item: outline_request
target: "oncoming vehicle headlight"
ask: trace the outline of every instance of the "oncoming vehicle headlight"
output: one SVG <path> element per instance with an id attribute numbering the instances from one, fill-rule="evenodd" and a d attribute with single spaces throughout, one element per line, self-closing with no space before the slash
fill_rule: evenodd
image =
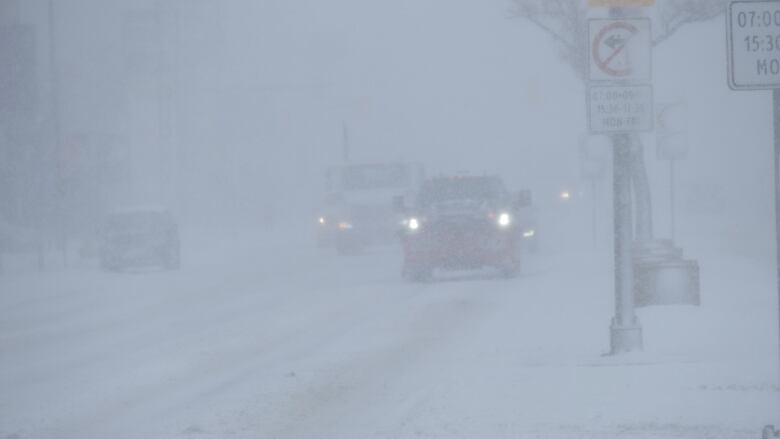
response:
<path id="1" fill-rule="evenodd" d="M 533 229 L 528 229 L 523 232 L 523 237 L 529 239 L 535 236 L 535 230 Z"/>
<path id="2" fill-rule="evenodd" d="M 409 219 L 407 223 L 407 228 L 408 226 L 409 230 L 414 231 L 418 230 L 420 227 L 420 222 L 416 217 L 415 219 L 414 217 Z"/>
<path id="3" fill-rule="evenodd" d="M 322 217 L 319 217 L 318 222 L 320 225 L 324 225 L 326 224 L 326 220 L 324 216 L 320 216 Z"/>
<path id="4" fill-rule="evenodd" d="M 511 225 L 511 217 L 509 213 L 503 212 L 504 213 L 500 213 L 498 217 L 497 222 L 500 227 L 507 227 Z"/>

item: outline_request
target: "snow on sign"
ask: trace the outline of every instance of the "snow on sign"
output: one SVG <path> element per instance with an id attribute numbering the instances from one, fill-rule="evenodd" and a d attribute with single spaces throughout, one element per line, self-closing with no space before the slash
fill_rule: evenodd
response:
<path id="1" fill-rule="evenodd" d="M 649 82 L 651 78 L 651 42 L 650 23 L 649 19 L 624 19 L 616 20 L 594 19 L 589 21 L 589 75 L 591 81 Z"/>
<path id="2" fill-rule="evenodd" d="M 653 129 L 654 116 L 653 109 L 653 94 L 651 85 L 637 85 L 635 86 L 590 86 L 588 92 L 588 117 L 590 130 L 592 134 L 626 132 L 649 131 Z"/>
<path id="3" fill-rule="evenodd" d="M 729 86 L 734 90 L 780 88 L 780 1 L 733 1 L 728 7 L 728 54 L 729 66 L 728 70 Z"/>

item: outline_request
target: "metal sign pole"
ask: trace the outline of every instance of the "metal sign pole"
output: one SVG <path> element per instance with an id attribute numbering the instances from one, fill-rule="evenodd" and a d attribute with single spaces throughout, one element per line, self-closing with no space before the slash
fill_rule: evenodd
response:
<path id="1" fill-rule="evenodd" d="M 635 314 L 634 304 L 632 252 L 633 231 L 630 169 L 631 151 L 630 135 L 625 133 L 612 135 L 613 147 L 613 187 L 614 233 L 615 280 L 615 315 L 610 326 L 611 338 L 611 353 L 615 354 L 642 349 L 642 332 Z"/>
<path id="2" fill-rule="evenodd" d="M 777 267 L 778 291 L 778 337 L 779 355 L 780 353 L 780 88 L 773 89 L 773 109 L 774 131 L 774 156 L 775 200 L 776 245 L 777 257 L 776 263 Z M 778 359 L 778 379 L 780 384 L 780 356 Z"/>
<path id="3" fill-rule="evenodd" d="M 632 253 L 633 235 L 631 182 L 631 129 L 624 129 L 610 135 L 613 146 L 613 199 L 614 221 L 614 263 L 615 313 L 610 326 L 610 338 L 611 354 L 618 354 L 642 349 L 642 330 L 635 313 L 634 300 L 634 279 Z M 609 12 L 610 18 L 619 19 L 625 15 L 620 7 L 612 7 Z M 606 28 L 624 26 L 621 22 L 614 22 Z M 596 36 L 594 41 L 598 42 L 604 33 L 603 29 Z M 607 58 L 615 58 L 613 54 Z M 591 97 L 594 89 L 592 86 Z M 614 50 L 619 52 L 620 48 Z"/>
<path id="4" fill-rule="evenodd" d="M 652 86 L 646 84 L 637 86 L 635 81 L 648 81 L 650 76 L 649 20 L 625 20 L 623 8 L 613 6 L 609 11 L 610 20 L 592 20 L 589 24 L 590 39 L 589 55 L 590 81 L 610 80 L 611 86 L 590 85 L 588 92 L 588 116 L 591 132 L 608 132 L 612 141 L 613 177 L 612 181 L 614 220 L 615 282 L 615 314 L 610 325 L 610 351 L 613 355 L 642 349 L 642 330 L 634 309 L 634 270 L 632 257 L 633 229 L 631 194 L 631 133 L 645 129 L 652 129 Z M 617 57 L 633 47 L 646 47 L 646 51 L 639 50 L 640 56 L 631 59 L 641 59 L 643 53 L 647 62 L 627 66 Z M 622 114 L 617 117 L 611 112 L 604 112 L 604 108 L 616 107 L 636 109 L 636 114 Z M 628 46 L 630 39 L 645 43 Z"/>
<path id="5" fill-rule="evenodd" d="M 591 186 L 592 208 L 592 233 L 593 245 L 594 249 L 598 247 L 598 218 L 597 195 L 597 181 L 595 177 L 591 179 Z"/>
<path id="6" fill-rule="evenodd" d="M 673 243 L 675 240 L 676 218 L 676 200 L 675 187 L 676 183 L 675 168 L 675 159 L 671 157 L 669 161 L 670 183 L 670 238 Z"/>

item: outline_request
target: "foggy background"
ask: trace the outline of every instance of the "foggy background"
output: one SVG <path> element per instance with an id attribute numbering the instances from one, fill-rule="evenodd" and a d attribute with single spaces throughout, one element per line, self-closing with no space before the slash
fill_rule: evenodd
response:
<path id="1" fill-rule="evenodd" d="M 168 205 L 184 224 L 275 224 L 310 218 L 321 198 L 324 167 L 343 162 L 343 125 L 347 126 L 352 162 L 413 161 L 425 163 L 429 175 L 460 171 L 501 174 L 511 188 L 532 187 L 538 204 L 554 204 L 557 192 L 565 188 L 582 194 L 582 218 L 565 226 L 588 229 L 589 187 L 581 177 L 577 150 L 586 131 L 584 86 L 571 68 L 562 62 L 552 41 L 533 25 L 512 16 L 510 1 L 427 0 L 369 3 L 357 0 L 319 1 L 92 1 L 54 2 L 52 24 L 47 1 L 2 1 L 1 23 L 28 26 L 33 52 L 19 51 L 25 62 L 24 87 L 2 87 L 2 93 L 18 97 L 18 108 L 5 108 L 0 129 L 2 193 L 0 207 L 5 221 L 21 225 L 45 224 L 51 229 L 65 217 L 72 235 L 110 208 L 127 205 Z M 760 246 L 771 237 L 771 112 L 768 92 L 732 93 L 725 85 L 725 33 L 722 17 L 685 26 L 653 52 L 655 102 L 686 102 L 690 159 L 678 163 L 680 209 L 697 217 L 729 217 L 729 232 Z M 653 135 L 642 135 L 653 189 L 657 235 L 665 235 L 667 200 L 666 164 L 656 160 Z M 607 177 L 597 185 L 604 238 L 608 237 L 611 187 Z M 55 110 L 59 120 L 60 146 L 52 143 Z M 693 231 L 682 217 L 681 241 Z M 53 28 L 55 72 L 51 64 L 50 29 Z M 569 209 L 555 215 L 578 216 Z"/>

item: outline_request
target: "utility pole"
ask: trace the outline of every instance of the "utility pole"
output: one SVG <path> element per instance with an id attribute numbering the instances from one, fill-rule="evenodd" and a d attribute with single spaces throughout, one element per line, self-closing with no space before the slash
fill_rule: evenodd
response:
<path id="1" fill-rule="evenodd" d="M 775 196 L 776 248 L 776 256 L 778 287 L 778 341 L 780 344 L 780 88 L 773 89 L 773 108 L 774 130 L 774 164 Z M 780 384 L 780 357 L 778 360 L 778 381 Z"/>
<path id="2" fill-rule="evenodd" d="M 598 204 L 597 183 L 597 179 L 591 179 L 592 217 L 592 232 L 593 248 L 596 249 L 598 248 Z"/>
<path id="3" fill-rule="evenodd" d="M 349 135 L 348 126 L 346 120 L 342 124 L 342 136 L 343 160 L 345 164 L 350 163 L 350 150 Z"/>
<path id="4" fill-rule="evenodd" d="M 56 187 L 55 216 L 54 220 L 58 243 L 61 248 L 64 266 L 68 266 L 67 224 L 65 210 L 67 191 L 64 172 L 64 156 L 61 138 L 61 130 L 59 94 L 59 85 L 57 45 L 57 33 L 54 4 L 53 0 L 48 0 L 49 72 L 51 116 L 50 127 L 54 153 L 56 158 L 55 183 Z"/>
<path id="5" fill-rule="evenodd" d="M 669 160 L 670 189 L 670 238 L 673 243 L 675 241 L 676 217 L 676 200 L 675 187 L 676 183 L 675 166 L 675 159 L 673 158 Z"/>

